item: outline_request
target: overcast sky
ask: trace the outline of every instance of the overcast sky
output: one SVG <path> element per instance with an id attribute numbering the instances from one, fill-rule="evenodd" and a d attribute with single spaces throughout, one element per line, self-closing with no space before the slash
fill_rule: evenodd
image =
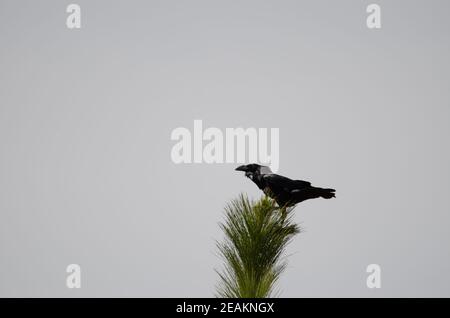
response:
<path id="1" fill-rule="evenodd" d="M 309 200 L 296 207 L 295 220 L 305 230 L 288 246 L 289 264 L 279 283 L 282 297 L 325 296 L 389 297 L 394 296 L 450 296 L 450 232 L 450 88 L 450 3 L 446 1 L 373 1 L 381 6 L 382 29 L 373 30 L 366 27 L 368 1 L 279 1 L 194 1 L 76 1 L 81 7 L 81 29 L 66 28 L 68 1 L 0 1 L 0 296 L 58 297 L 125 296 L 160 297 L 212 297 L 218 277 L 214 270 L 223 264 L 216 254 L 215 241 L 223 238 L 218 225 L 226 202 L 243 192 L 256 199 L 262 194 L 255 185 L 233 170 L 238 164 L 175 164 L 171 158 L 171 131 L 180 126 L 193 131 L 194 119 L 202 120 L 204 128 L 279 128 L 279 174 L 338 190 L 336 200 Z M 66 265 L 79 264 L 82 270 L 82 289 L 66 288 Z M 366 266 L 373 263 L 381 265 L 381 289 L 366 288 Z"/>

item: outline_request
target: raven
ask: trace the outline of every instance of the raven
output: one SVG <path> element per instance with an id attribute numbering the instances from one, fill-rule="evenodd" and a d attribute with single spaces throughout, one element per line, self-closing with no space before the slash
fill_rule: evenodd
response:
<path id="1" fill-rule="evenodd" d="M 274 199 L 280 207 L 289 207 L 306 200 L 321 197 L 327 199 L 335 197 L 335 189 L 327 188 L 312 187 L 310 182 L 299 180 L 293 180 L 283 176 L 272 173 L 269 167 L 258 165 L 260 164 L 250 164 L 237 167 L 235 170 L 245 172 L 245 176 L 249 178 L 268 196 Z"/>

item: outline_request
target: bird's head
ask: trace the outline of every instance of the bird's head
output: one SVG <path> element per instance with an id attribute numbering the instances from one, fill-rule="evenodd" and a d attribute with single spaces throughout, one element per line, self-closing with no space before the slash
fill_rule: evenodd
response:
<path id="1" fill-rule="evenodd" d="M 271 171 L 269 167 L 258 165 L 260 164 L 252 163 L 254 164 L 242 165 L 240 166 L 235 169 L 237 171 L 241 171 L 245 172 L 245 176 L 251 179 L 253 179 L 255 175 L 259 175 L 264 174 L 271 173 Z"/>

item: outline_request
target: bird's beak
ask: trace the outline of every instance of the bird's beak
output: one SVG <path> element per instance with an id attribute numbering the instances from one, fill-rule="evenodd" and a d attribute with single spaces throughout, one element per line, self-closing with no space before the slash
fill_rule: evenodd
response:
<path id="1" fill-rule="evenodd" d="M 246 172 L 248 169 L 246 165 L 242 165 L 238 167 L 234 170 L 237 171 L 242 171 Z"/>

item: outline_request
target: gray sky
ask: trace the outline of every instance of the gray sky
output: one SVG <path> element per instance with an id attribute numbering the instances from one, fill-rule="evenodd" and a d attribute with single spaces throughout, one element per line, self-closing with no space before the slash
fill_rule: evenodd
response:
<path id="1" fill-rule="evenodd" d="M 289 245 L 289 265 L 279 284 L 283 297 L 328 296 L 390 297 L 395 296 L 450 296 L 450 256 L 448 252 L 450 213 L 448 195 L 450 188 L 450 66 L 449 1 L 215 1 L 73 1 L 81 6 L 82 29 L 70 30 L 65 25 L 67 1 L 32 1 L 0 0 L 0 296 L 51 296 L 70 297 L 87 296 L 212 297 L 221 261 L 216 255 L 215 240 L 223 237 L 218 226 L 225 203 L 243 191 L 256 199 L 262 193 L 241 174 L 234 172 L 235 164 L 174 164 L 170 158 L 172 130 L 181 126 L 192 130 L 194 119 L 202 119 L 204 127 L 276 127 L 280 129 L 280 174 L 337 189 L 337 199 L 306 201 L 296 208 L 295 220 L 306 230 Z M 370 31 L 366 26 L 366 6 L 373 2 L 382 6 L 382 29 Z M 67 289 L 65 266 L 74 262 L 82 266 L 82 289 Z M 373 263 L 381 265 L 382 289 L 366 288 L 366 265 Z"/>

